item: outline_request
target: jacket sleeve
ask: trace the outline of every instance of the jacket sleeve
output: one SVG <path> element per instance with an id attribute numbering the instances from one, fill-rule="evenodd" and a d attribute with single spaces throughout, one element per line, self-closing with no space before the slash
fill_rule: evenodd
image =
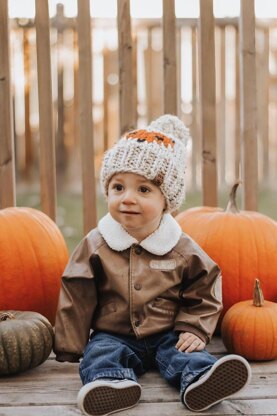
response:
<path id="1" fill-rule="evenodd" d="M 219 268 L 200 247 L 190 258 L 186 267 L 183 271 L 182 283 L 180 293 L 180 298 L 181 306 L 175 320 L 175 330 L 179 332 L 191 332 L 198 336 L 206 343 L 210 341 L 217 324 L 222 308 L 222 281 L 221 272 Z"/>
<path id="2" fill-rule="evenodd" d="M 61 361 L 78 362 L 82 354 L 89 337 L 92 319 L 97 302 L 97 295 L 94 276 L 89 263 L 89 256 L 86 238 L 77 247 L 73 253 L 67 265 L 62 278 L 58 305 L 55 323 L 55 334 L 54 351 L 56 355 L 56 360 Z"/>

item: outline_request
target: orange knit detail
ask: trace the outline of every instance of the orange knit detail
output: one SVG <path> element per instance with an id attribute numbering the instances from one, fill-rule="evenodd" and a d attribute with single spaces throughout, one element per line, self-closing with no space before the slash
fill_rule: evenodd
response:
<path id="1" fill-rule="evenodd" d="M 129 133 L 126 136 L 127 139 L 135 139 L 138 141 L 147 141 L 148 143 L 155 142 L 161 145 L 162 144 L 167 147 L 170 145 L 174 147 L 175 142 L 171 139 L 163 134 L 159 132 L 157 132 L 145 130 L 139 129 L 141 130 L 136 130 Z"/>

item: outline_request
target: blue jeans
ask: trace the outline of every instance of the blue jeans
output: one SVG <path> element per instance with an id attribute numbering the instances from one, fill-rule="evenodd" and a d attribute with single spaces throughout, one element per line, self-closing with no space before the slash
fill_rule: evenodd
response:
<path id="1" fill-rule="evenodd" d="M 215 363 L 216 359 L 205 350 L 198 352 L 186 353 L 178 351 L 175 346 L 178 340 L 178 336 L 172 331 L 167 331 L 137 340 L 135 337 L 118 335 L 104 332 L 97 332 L 93 334 L 85 349 L 83 358 L 80 365 L 80 375 L 83 385 L 100 378 L 130 379 L 137 382 L 137 377 L 145 373 L 147 369 L 153 367 L 157 368 L 161 375 L 172 385 L 178 388 L 181 394 L 184 392 L 188 385 L 195 381 Z"/>

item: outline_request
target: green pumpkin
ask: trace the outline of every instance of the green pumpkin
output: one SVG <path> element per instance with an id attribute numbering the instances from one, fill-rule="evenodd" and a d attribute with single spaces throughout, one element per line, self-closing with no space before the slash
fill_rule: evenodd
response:
<path id="1" fill-rule="evenodd" d="M 50 354 L 53 346 L 54 332 L 51 324 L 44 316 L 36 312 L 18 311 L 0 311 L 0 376 L 16 374 L 38 366 L 46 360 Z"/>

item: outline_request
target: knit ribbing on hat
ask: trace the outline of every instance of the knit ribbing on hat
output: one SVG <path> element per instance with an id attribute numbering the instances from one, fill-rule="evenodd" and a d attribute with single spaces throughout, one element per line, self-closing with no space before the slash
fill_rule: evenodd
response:
<path id="1" fill-rule="evenodd" d="M 102 166 L 101 175 L 101 180 L 105 193 L 107 194 L 109 182 L 114 174 L 124 172 L 129 172 L 138 174 L 150 180 L 160 188 L 165 197 L 167 205 L 167 211 L 172 211 L 178 208 L 183 202 L 185 195 L 185 166 L 186 148 L 185 144 L 189 137 L 189 131 L 182 122 L 177 117 L 169 115 L 165 115 L 151 123 L 150 126 L 143 130 L 137 130 L 119 140 L 120 141 L 105 154 Z M 159 132 L 172 139 L 173 145 L 169 145 L 165 146 L 162 142 L 143 139 L 146 131 Z"/>

